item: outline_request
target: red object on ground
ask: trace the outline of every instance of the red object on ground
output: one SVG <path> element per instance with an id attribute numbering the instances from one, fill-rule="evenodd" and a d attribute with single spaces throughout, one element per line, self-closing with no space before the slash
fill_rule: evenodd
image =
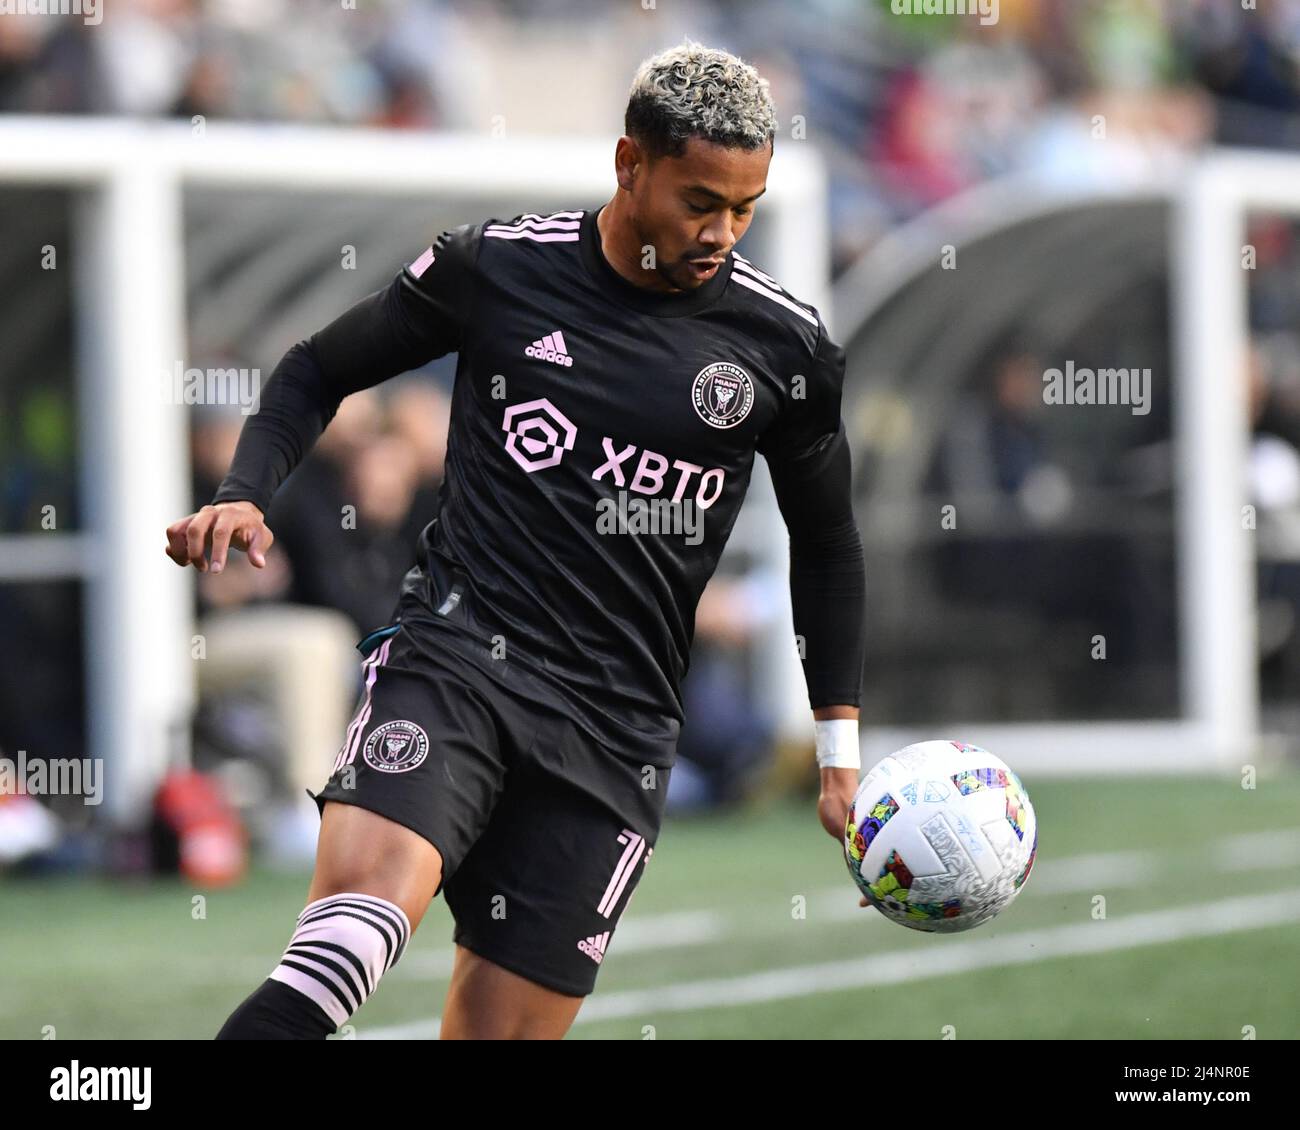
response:
<path id="1" fill-rule="evenodd" d="M 245 874 L 248 864 L 247 836 L 239 816 L 225 798 L 216 782 L 211 778 L 190 770 L 168 772 L 158 790 L 155 799 L 155 813 L 166 831 L 176 838 L 180 873 L 195 883 L 206 886 L 225 886 L 235 883 Z"/>

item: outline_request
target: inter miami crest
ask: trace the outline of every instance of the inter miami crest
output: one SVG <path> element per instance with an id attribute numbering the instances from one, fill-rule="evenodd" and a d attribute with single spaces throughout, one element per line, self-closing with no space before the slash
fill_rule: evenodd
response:
<path id="1" fill-rule="evenodd" d="M 426 759 L 429 747 L 427 736 L 421 727 L 410 721 L 399 720 L 386 723 L 376 728 L 369 737 L 364 748 L 364 759 L 371 767 L 381 772 L 392 773 L 408 771 L 416 768 Z"/>
<path id="2" fill-rule="evenodd" d="M 754 397 L 753 383 L 749 375 L 740 367 L 728 362 L 716 362 L 701 370 L 694 380 L 692 399 L 697 412 L 704 421 L 715 428 L 730 428 L 744 420 L 752 408 Z"/>

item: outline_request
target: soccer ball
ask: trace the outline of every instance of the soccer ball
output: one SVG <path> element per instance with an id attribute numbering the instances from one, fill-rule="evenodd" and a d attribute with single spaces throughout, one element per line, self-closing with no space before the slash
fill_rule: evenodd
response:
<path id="1" fill-rule="evenodd" d="M 988 921 L 1007 906 L 1024 886 L 1034 862 L 1037 843 L 1036 817 L 1023 784 L 1006 764 L 980 747 L 956 741 L 933 740 L 910 745 L 882 759 L 861 782 L 848 813 L 844 841 L 845 859 L 855 882 L 869 903 L 892 921 L 918 930 L 946 933 L 964 931 Z"/>

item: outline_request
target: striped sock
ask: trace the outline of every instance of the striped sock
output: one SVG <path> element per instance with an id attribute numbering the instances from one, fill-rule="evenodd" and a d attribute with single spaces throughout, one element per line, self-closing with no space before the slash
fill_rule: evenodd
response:
<path id="1" fill-rule="evenodd" d="M 325 1040 L 336 1031 L 337 1025 L 311 1000 L 296 990 L 268 978 L 235 1009 L 215 1038 L 224 1041 L 307 1040 Z"/>
<path id="2" fill-rule="evenodd" d="M 312 1000 L 339 1027 L 374 993 L 381 976 L 399 960 L 412 931 L 403 909 L 383 898 L 357 893 L 342 893 L 311 902 L 302 912 L 285 954 L 269 978 L 287 985 Z"/>

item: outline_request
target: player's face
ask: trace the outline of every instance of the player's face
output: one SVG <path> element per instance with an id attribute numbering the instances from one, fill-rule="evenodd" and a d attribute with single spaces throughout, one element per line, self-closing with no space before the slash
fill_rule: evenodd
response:
<path id="1" fill-rule="evenodd" d="M 655 249 L 656 268 L 662 280 L 677 290 L 693 290 L 714 276 L 726 255 L 741 238 L 752 220 L 755 201 L 763 194 L 772 153 L 771 146 L 755 151 L 724 147 L 692 137 L 681 156 L 663 156 L 649 161 L 633 192 L 639 235 Z"/>

